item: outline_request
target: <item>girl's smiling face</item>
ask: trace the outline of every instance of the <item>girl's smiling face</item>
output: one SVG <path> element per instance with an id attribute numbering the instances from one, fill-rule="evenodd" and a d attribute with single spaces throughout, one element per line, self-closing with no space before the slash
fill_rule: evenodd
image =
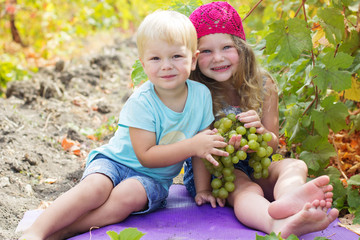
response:
<path id="1" fill-rule="evenodd" d="M 204 36 L 199 39 L 199 49 L 200 53 L 198 59 L 198 64 L 201 72 L 206 76 L 220 82 L 224 82 L 228 80 L 236 73 L 239 61 L 239 55 L 237 50 L 231 37 L 231 35 L 227 34 L 218 33 Z"/>

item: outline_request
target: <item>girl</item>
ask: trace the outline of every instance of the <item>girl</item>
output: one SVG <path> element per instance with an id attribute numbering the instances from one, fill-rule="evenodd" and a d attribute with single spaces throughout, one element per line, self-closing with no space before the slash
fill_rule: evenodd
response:
<path id="1" fill-rule="evenodd" d="M 278 144 L 278 97 L 276 85 L 270 75 L 256 64 L 254 53 L 246 42 L 245 36 L 241 20 L 235 9 L 226 2 L 213 2 L 199 7 L 189 16 L 197 31 L 199 55 L 197 67 L 190 77 L 208 86 L 212 94 L 214 113 L 218 118 L 234 112 L 240 121 L 245 124 L 245 128 L 256 127 L 258 134 L 271 133 L 273 139 L 267 144 L 276 151 Z M 274 232 L 286 238 L 291 234 L 300 235 L 324 229 L 338 217 L 338 209 L 333 209 L 326 213 L 332 203 L 332 187 L 329 183 L 329 176 L 322 176 L 306 183 L 307 173 L 307 166 L 303 161 L 294 159 L 285 159 L 277 162 L 272 162 L 268 170 L 270 175 L 265 179 L 254 179 L 247 161 L 241 161 L 235 165 L 235 190 L 227 197 L 227 203 L 233 207 L 237 219 L 246 226 L 268 233 Z M 217 204 L 224 206 L 224 200 L 214 198 L 211 193 L 210 176 L 203 162 L 197 158 L 193 158 L 192 162 L 187 159 L 185 167 L 184 183 L 198 205 L 208 202 L 215 208 Z M 229 144 L 239 148 L 241 136 L 230 138 Z"/>

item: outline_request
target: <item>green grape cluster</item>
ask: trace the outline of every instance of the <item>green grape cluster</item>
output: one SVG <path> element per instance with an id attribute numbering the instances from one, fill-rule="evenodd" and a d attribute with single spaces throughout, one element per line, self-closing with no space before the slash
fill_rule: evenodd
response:
<path id="1" fill-rule="evenodd" d="M 268 168 L 271 163 L 270 156 L 273 152 L 272 147 L 268 146 L 267 142 L 271 141 L 272 137 L 271 133 L 257 134 L 255 127 L 245 128 L 243 123 L 240 122 L 232 112 L 225 117 L 222 118 L 214 123 L 214 127 L 218 130 L 218 134 L 224 137 L 225 141 L 228 142 L 231 137 L 235 135 L 240 135 L 242 136 L 239 150 L 235 150 L 234 146 L 229 144 L 223 150 L 229 153 L 229 156 L 223 157 L 213 156 L 215 160 L 220 164 L 216 166 L 205 160 L 203 160 L 208 171 L 216 177 L 211 182 L 212 192 L 213 196 L 223 199 L 227 198 L 229 193 L 234 191 L 235 187 L 234 182 L 235 178 L 234 169 L 234 164 L 249 158 L 249 166 L 253 168 L 253 177 L 256 179 L 265 178 L 269 177 Z M 251 151 L 244 151 L 240 148 L 246 145 L 248 145 Z"/>

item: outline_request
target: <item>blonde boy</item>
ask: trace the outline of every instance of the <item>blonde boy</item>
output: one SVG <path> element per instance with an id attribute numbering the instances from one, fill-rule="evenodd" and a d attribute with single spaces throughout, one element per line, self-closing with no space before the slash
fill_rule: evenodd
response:
<path id="1" fill-rule="evenodd" d="M 216 135 L 207 128 L 213 121 L 211 96 L 209 90 L 203 85 L 188 79 L 191 70 L 195 69 L 197 57 L 197 36 L 194 26 L 187 17 L 179 13 L 171 11 L 156 11 L 145 18 L 138 30 L 137 41 L 140 60 L 149 80 L 133 93 L 124 106 L 119 117 L 119 128 L 108 143 L 90 152 L 87 161 L 87 165 L 80 183 L 61 196 L 48 208 L 39 217 L 20 239 L 32 240 L 37 239 L 64 239 L 86 231 L 95 226 L 100 227 L 122 221 L 131 214 L 139 214 L 149 212 L 165 206 L 169 188 L 172 183 L 172 179 L 180 172 L 184 160 L 192 156 L 204 158 L 211 162 L 216 163 L 211 154 L 226 156 L 226 152 L 216 149 L 227 146 L 222 137 Z"/>

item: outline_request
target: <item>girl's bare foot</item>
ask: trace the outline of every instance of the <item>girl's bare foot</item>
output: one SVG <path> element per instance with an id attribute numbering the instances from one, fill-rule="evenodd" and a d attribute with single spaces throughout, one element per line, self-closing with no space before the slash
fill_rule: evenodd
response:
<path id="1" fill-rule="evenodd" d="M 309 203 L 315 200 L 324 200 L 328 202 L 332 203 L 333 189 L 332 185 L 328 185 L 330 180 L 328 176 L 324 175 L 312 180 L 297 188 L 293 191 L 281 197 L 275 201 L 271 203 L 268 209 L 269 214 L 272 218 L 277 219 L 282 219 L 293 215 L 303 209 L 305 203 Z"/>
<path id="2" fill-rule="evenodd" d="M 338 216 L 339 212 L 336 208 L 332 209 L 327 213 L 327 210 L 331 207 L 331 203 L 324 200 L 316 200 L 311 203 L 306 203 L 302 210 L 290 217 L 285 219 L 279 220 L 275 220 L 274 227 L 274 233 L 281 233 L 281 238 L 287 238 L 289 235 L 294 234 L 299 237 L 302 235 L 313 232 L 322 230 L 328 227 L 330 223 L 334 221 Z"/>

